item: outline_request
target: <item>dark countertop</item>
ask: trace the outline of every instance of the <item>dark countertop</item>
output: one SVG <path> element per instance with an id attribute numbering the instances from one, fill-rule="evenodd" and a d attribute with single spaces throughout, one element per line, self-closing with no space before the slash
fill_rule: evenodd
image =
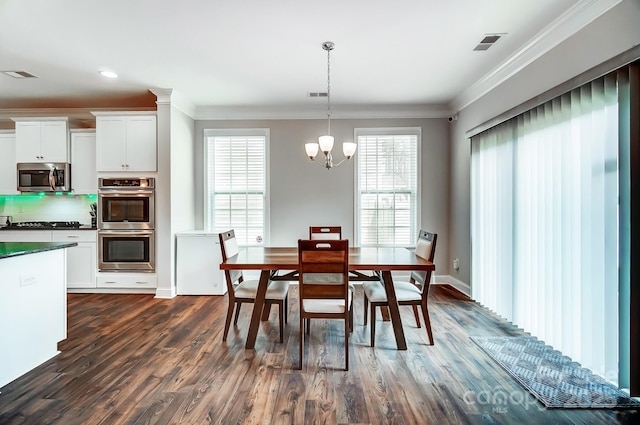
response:
<path id="1" fill-rule="evenodd" d="M 77 246 L 77 243 L 73 242 L 0 242 L 0 259 L 8 258 L 17 256 L 66 248 Z"/>

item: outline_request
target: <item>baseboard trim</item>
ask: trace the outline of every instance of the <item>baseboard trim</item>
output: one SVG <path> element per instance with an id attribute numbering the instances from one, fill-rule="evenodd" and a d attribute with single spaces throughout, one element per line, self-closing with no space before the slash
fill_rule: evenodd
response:
<path id="1" fill-rule="evenodd" d="M 176 297 L 176 293 L 170 288 L 157 288 L 156 291 L 155 298 L 170 299 L 174 298 Z"/>
<path id="2" fill-rule="evenodd" d="M 470 285 L 452 276 L 448 275 L 438 275 L 440 276 L 435 276 L 435 280 L 434 284 L 447 284 L 451 286 L 465 295 L 471 298 L 471 290 Z"/>

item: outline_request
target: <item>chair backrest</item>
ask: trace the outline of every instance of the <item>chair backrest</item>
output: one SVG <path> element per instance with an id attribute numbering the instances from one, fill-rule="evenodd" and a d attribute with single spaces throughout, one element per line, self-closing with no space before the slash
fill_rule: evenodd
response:
<path id="1" fill-rule="evenodd" d="M 348 296 L 349 274 L 349 244 L 347 240 L 298 240 L 299 266 L 299 289 L 300 299 L 344 299 L 346 304 Z"/>
<path id="2" fill-rule="evenodd" d="M 424 230 L 420 230 L 415 250 L 416 255 L 429 261 L 433 262 L 434 258 L 437 239 L 437 234 L 428 232 Z M 421 271 L 412 271 L 411 276 L 412 280 L 418 282 L 423 288 L 428 286 L 424 283 L 428 284 L 431 277 L 431 272 Z"/>
<path id="3" fill-rule="evenodd" d="M 231 230 L 219 233 L 219 238 L 223 262 L 224 261 L 238 254 L 239 250 L 234 230 Z M 233 291 L 233 287 L 235 282 L 239 283 L 243 281 L 243 275 L 241 270 L 225 270 L 228 289 L 229 291 Z"/>
<path id="4" fill-rule="evenodd" d="M 342 239 L 342 235 L 341 226 L 309 226 L 309 239 L 314 240 L 337 240 Z"/>

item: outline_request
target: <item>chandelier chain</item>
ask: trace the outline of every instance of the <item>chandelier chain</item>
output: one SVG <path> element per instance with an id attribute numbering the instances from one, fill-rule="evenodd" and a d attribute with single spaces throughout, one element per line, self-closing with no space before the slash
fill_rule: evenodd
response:
<path id="1" fill-rule="evenodd" d="M 328 46 L 327 51 L 327 94 L 328 108 L 327 112 L 328 120 L 328 130 L 327 134 L 331 136 L 331 103 L 330 80 L 330 53 L 333 47 L 334 46 Z"/>

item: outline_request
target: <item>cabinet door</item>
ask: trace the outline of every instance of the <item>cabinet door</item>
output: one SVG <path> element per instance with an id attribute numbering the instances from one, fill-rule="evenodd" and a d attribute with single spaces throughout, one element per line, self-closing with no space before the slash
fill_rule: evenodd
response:
<path id="1" fill-rule="evenodd" d="M 97 171 L 126 171 L 126 142 L 125 117 L 121 116 L 102 116 L 96 118 L 96 155 Z"/>
<path id="2" fill-rule="evenodd" d="M 68 151 L 67 121 L 42 121 L 40 131 L 41 139 L 41 160 L 47 162 L 69 162 Z"/>
<path id="3" fill-rule="evenodd" d="M 10 195 L 19 193 L 17 187 L 16 154 L 15 156 L 16 149 L 15 134 L 9 133 L 0 134 L 0 151 L 3 155 L 0 155 L 0 195 Z"/>
<path id="4" fill-rule="evenodd" d="M 156 116 L 131 116 L 127 118 L 126 132 L 127 140 L 127 151 L 126 155 L 127 161 L 127 171 L 157 171 L 156 159 L 157 141 L 157 135 Z"/>
<path id="5" fill-rule="evenodd" d="M 96 288 L 96 279 L 95 277 L 97 269 L 96 252 L 96 243 L 78 243 L 78 245 L 67 249 L 67 288 Z"/>
<path id="6" fill-rule="evenodd" d="M 16 135 L 16 162 L 21 163 L 38 162 L 42 162 L 41 153 L 41 143 L 40 122 L 32 121 L 19 121 L 15 123 Z"/>
<path id="7" fill-rule="evenodd" d="M 97 194 L 97 188 L 96 151 L 96 134 L 92 132 L 71 133 L 71 177 L 72 191 L 76 194 Z"/>

